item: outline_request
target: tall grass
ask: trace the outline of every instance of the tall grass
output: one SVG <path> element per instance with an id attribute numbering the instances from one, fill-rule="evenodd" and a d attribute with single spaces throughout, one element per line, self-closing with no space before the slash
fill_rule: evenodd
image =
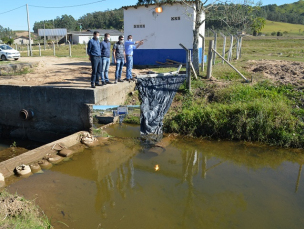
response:
<path id="1" fill-rule="evenodd" d="M 302 118 L 304 115 L 304 109 L 298 107 L 298 103 L 296 98 L 303 98 L 303 93 L 295 90 L 289 86 L 283 86 L 277 87 L 268 83 L 261 83 L 254 86 L 248 85 L 233 85 L 221 90 L 215 91 L 212 101 L 207 102 L 197 99 L 189 99 L 191 96 L 184 97 L 184 104 L 180 112 L 176 113 L 174 111 L 169 113 L 164 122 L 165 131 L 170 132 L 176 132 L 187 135 L 207 137 L 218 139 L 243 140 L 264 142 L 265 143 L 287 147 L 304 147 L 304 141 L 303 132 L 304 124 Z"/>

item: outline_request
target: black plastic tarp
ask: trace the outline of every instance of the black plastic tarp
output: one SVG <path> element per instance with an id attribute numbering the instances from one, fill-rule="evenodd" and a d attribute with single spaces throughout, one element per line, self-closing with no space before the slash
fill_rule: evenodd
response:
<path id="1" fill-rule="evenodd" d="M 162 129 L 163 125 L 163 119 L 165 115 L 169 109 L 172 103 L 174 97 L 177 91 L 186 78 L 186 75 L 166 75 L 168 76 L 144 77 L 138 77 L 137 82 L 137 86 L 139 93 L 141 101 L 141 109 L 140 128 L 141 136 L 149 140 L 158 141 L 162 137 L 163 131 Z"/>

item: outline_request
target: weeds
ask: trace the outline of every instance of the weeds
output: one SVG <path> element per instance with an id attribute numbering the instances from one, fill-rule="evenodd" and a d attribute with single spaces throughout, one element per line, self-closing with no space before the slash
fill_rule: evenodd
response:
<path id="1" fill-rule="evenodd" d="M 183 104 L 180 112 L 171 111 L 169 115 L 165 118 L 164 127 L 166 132 L 176 132 L 186 135 L 208 137 L 218 139 L 243 140 L 256 141 L 287 147 L 304 147 L 304 141 L 303 132 L 304 124 L 303 120 L 304 114 L 304 109 L 300 108 L 303 97 L 303 92 L 296 90 L 291 86 L 276 86 L 268 82 L 264 82 L 253 85 L 234 84 L 220 90 L 213 90 L 214 96 L 211 101 L 206 101 L 201 98 L 195 98 L 189 94 L 183 97 Z"/>
<path id="2" fill-rule="evenodd" d="M 139 125 L 140 123 L 140 117 L 138 116 L 128 115 L 128 116 L 124 118 L 123 123 L 134 124 L 135 124 Z"/>
<path id="3" fill-rule="evenodd" d="M 17 194 L 13 195 L 4 190 L 0 194 L 0 228 L 13 228 L 32 229 L 53 228 L 47 218 L 41 210 L 35 205 L 33 201 L 26 200 L 22 197 L 18 196 Z"/>

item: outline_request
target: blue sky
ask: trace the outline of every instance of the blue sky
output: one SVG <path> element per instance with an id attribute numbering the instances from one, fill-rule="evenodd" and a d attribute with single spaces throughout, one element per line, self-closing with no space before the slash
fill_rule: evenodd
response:
<path id="1" fill-rule="evenodd" d="M 30 5 L 43 6 L 67 6 L 83 4 L 99 1 L 97 0 L 76 0 L 70 1 L 54 0 L 50 1 L 32 0 L 22 0 L 6 1 L 2 0 L 0 10 L 0 25 L 6 28 L 8 27 L 14 30 L 27 30 L 27 21 L 26 8 L 25 6 L 13 11 L 3 14 L 2 13 L 6 12 L 19 7 L 29 3 L 29 10 L 31 31 L 35 21 L 48 20 L 53 19 L 64 14 L 72 15 L 76 19 L 77 19 L 87 13 L 90 13 L 96 11 L 104 11 L 110 9 L 120 8 L 122 6 L 129 5 L 133 5 L 137 3 L 137 0 L 108 0 L 89 5 L 79 7 L 67 8 L 55 8 L 57 9 L 49 8 L 38 8 L 30 6 Z M 295 2 L 298 0 L 262 0 L 263 5 L 271 4 L 275 4 L 280 5 Z"/>

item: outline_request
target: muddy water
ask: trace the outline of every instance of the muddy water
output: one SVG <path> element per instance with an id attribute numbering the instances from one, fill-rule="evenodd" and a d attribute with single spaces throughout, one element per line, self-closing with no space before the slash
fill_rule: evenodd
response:
<path id="1" fill-rule="evenodd" d="M 21 179 L 8 187 L 11 192 L 17 192 L 28 198 L 34 198 L 50 219 L 55 228 L 84 228 L 163 229 L 218 228 L 303 228 L 304 222 L 304 179 L 300 175 L 304 157 L 301 151 L 295 151 L 242 143 L 205 141 L 183 138 L 172 139 L 168 138 L 161 143 L 165 148 L 160 147 L 149 149 L 143 147 L 137 139 L 127 138 L 115 138 L 107 145 L 85 150 L 81 153 L 73 156 L 71 160 L 55 166 L 41 174 L 37 174 L 25 179 Z M 134 136 L 138 133 L 140 127 L 124 125 L 112 127 L 108 129 L 109 134 L 121 137 Z M 156 164 L 160 170 L 155 171 Z"/>

